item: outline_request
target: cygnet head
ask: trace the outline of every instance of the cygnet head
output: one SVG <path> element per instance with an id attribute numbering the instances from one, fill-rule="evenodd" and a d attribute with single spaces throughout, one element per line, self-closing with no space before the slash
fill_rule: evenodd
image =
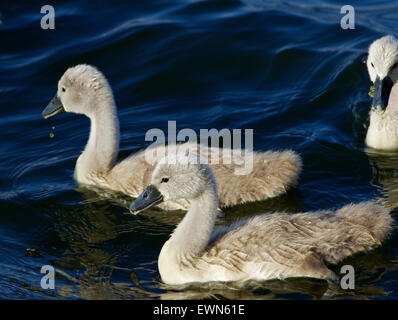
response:
<path id="1" fill-rule="evenodd" d="M 154 170 L 152 176 L 151 183 L 133 203 L 130 207 L 130 212 L 136 214 L 163 201 L 182 199 L 192 200 L 198 198 L 207 190 L 213 190 L 217 195 L 215 180 L 211 170 L 208 165 L 201 162 L 199 157 L 190 153 L 173 153 L 161 159 Z"/>
<path id="2" fill-rule="evenodd" d="M 42 112 L 43 117 L 47 119 L 57 114 L 64 112 L 70 112 L 79 114 L 83 114 L 90 117 L 96 113 L 105 104 L 97 102 L 106 101 L 114 103 L 113 102 L 112 92 L 106 78 L 98 69 L 91 65 L 81 64 L 67 69 L 58 82 L 58 86 L 57 93 L 46 108 Z"/>
<path id="3" fill-rule="evenodd" d="M 372 103 L 373 107 L 380 111 L 384 111 L 388 104 L 390 93 L 392 88 L 398 79 L 398 41 L 395 37 L 388 35 L 390 36 L 385 36 L 375 41 L 370 45 L 367 60 L 367 67 L 370 78 L 375 87 L 373 101 Z"/>

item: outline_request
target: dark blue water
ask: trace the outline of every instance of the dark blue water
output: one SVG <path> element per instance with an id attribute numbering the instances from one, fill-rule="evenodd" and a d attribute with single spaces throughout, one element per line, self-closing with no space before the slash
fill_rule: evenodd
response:
<path id="1" fill-rule="evenodd" d="M 226 128 L 254 128 L 254 149 L 259 150 L 291 148 L 300 153 L 304 161 L 304 170 L 297 188 L 276 199 L 228 209 L 217 224 L 223 224 L 264 211 L 287 210 L 291 212 L 339 207 L 351 202 L 375 199 L 393 209 L 398 208 L 398 154 L 379 154 L 366 149 L 363 144 L 370 102 L 367 94 L 370 84 L 363 62 L 370 42 L 386 34 L 396 34 L 398 3 L 390 1 L 353 1 L 356 12 L 356 30 L 341 30 L 340 25 L 342 1 L 270 1 L 262 0 L 156 1 L 81 1 L 52 1 L 55 8 L 55 30 L 41 30 L 41 4 L 35 2 L 3 1 L 0 6 L 0 128 L 0 298 L 13 299 L 81 298 L 88 299 L 230 298 L 234 299 L 359 298 L 393 299 L 398 297 L 398 239 L 396 233 L 379 249 L 352 257 L 341 263 L 354 265 L 356 273 L 356 290 L 330 290 L 324 281 L 304 279 L 250 283 L 244 288 L 212 286 L 179 290 L 162 286 L 157 271 L 157 258 L 162 245 L 182 217 L 182 212 L 169 214 L 154 210 L 137 217 L 125 214 L 130 198 L 115 194 L 108 196 L 77 187 L 72 177 L 75 162 L 86 142 L 89 130 L 89 119 L 72 114 L 62 115 L 46 121 L 41 118 L 41 112 L 55 93 L 58 79 L 68 67 L 80 63 L 93 64 L 103 71 L 113 88 L 121 123 L 121 158 L 148 145 L 144 139 L 146 131 L 152 128 L 167 130 L 167 120 L 177 120 L 177 129 Z M 50 264 L 56 268 L 56 290 L 42 290 L 40 268 Z"/>

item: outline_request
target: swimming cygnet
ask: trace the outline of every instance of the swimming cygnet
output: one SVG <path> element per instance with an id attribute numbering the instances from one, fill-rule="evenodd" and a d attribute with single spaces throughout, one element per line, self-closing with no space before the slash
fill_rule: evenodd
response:
<path id="1" fill-rule="evenodd" d="M 214 231 L 218 202 L 216 181 L 209 166 L 201 163 L 196 155 L 179 153 L 174 155 L 171 154 L 159 161 L 152 175 L 150 184 L 140 196 L 130 205 L 130 211 L 135 214 L 163 201 L 187 198 L 190 203 L 190 208 L 161 250 L 158 261 L 159 272 L 164 283 L 174 285 L 195 282 L 283 279 L 291 277 L 307 277 L 336 280 L 336 276 L 326 265 L 336 264 L 345 258 L 358 252 L 368 251 L 380 245 L 387 237 L 391 229 L 392 219 L 388 210 L 372 201 L 347 205 L 338 210 L 331 210 L 293 214 L 281 213 L 265 214 L 242 220 L 231 225 Z"/>
<path id="2" fill-rule="evenodd" d="M 398 87 L 397 83 L 398 77 L 398 40 L 392 36 L 385 36 L 373 42 L 370 47 L 367 62 L 367 67 L 370 78 L 374 85 L 374 87 L 371 93 L 373 96 L 372 107 L 370 113 L 370 123 L 366 137 L 366 144 L 370 147 L 377 149 L 390 150 L 398 149 Z"/>
<path id="3" fill-rule="evenodd" d="M 208 151 L 208 162 L 211 166 L 219 186 L 219 195 L 220 207 L 227 207 L 242 203 L 267 199 L 281 195 L 297 183 L 298 177 L 301 171 L 302 164 L 300 156 L 291 150 L 279 151 L 255 152 L 251 153 L 253 167 L 250 173 L 243 175 L 235 175 L 235 170 L 242 167 L 242 162 L 247 160 L 244 156 L 240 157 L 234 151 L 234 161 L 224 161 L 224 149 L 214 148 L 190 143 L 159 146 L 150 153 L 160 155 L 151 162 L 146 161 L 145 152 L 138 152 L 116 164 L 119 147 L 119 123 L 112 90 L 105 76 L 95 67 L 88 65 L 77 65 L 66 70 L 58 83 L 57 93 L 50 103 L 44 110 L 42 114 L 44 118 L 49 118 L 62 112 L 69 112 L 86 115 L 91 121 L 90 135 L 86 147 L 77 160 L 74 177 L 81 184 L 92 185 L 121 192 L 132 197 L 137 197 L 149 182 L 154 166 L 160 158 L 169 152 L 175 152 L 182 149 L 198 154 Z M 190 206 L 186 200 L 167 201 L 160 206 L 164 209 L 186 209 Z"/>

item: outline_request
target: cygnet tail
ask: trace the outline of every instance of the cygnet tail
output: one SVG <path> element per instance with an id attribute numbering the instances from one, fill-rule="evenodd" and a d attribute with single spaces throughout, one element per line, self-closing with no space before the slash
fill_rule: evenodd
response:
<path id="1" fill-rule="evenodd" d="M 368 201 L 357 204 L 351 204 L 344 207 L 334 213 L 338 223 L 335 229 L 325 234 L 325 238 L 330 238 L 317 250 L 323 257 L 327 263 L 335 264 L 347 257 L 358 252 L 368 251 L 380 245 L 387 238 L 391 231 L 393 220 L 388 209 L 372 201 Z M 336 245 L 329 246 L 332 242 Z"/>

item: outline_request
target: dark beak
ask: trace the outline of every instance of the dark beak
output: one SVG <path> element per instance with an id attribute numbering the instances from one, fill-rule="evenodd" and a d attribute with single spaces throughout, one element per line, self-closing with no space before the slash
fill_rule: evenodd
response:
<path id="1" fill-rule="evenodd" d="M 43 118 L 47 119 L 57 114 L 65 112 L 64 108 L 57 94 L 50 102 L 47 106 L 42 112 L 42 114 Z"/>
<path id="2" fill-rule="evenodd" d="M 381 80 L 378 76 L 376 79 L 374 84 L 375 86 L 374 95 L 372 103 L 373 107 L 380 111 L 384 111 L 387 108 L 390 94 L 391 90 L 393 86 L 393 83 L 389 76 L 388 76 Z"/>
<path id="3" fill-rule="evenodd" d="M 139 196 L 131 205 L 129 209 L 131 213 L 135 215 L 142 211 L 143 211 L 163 201 L 163 197 L 161 193 L 153 185 L 149 185 Z"/>

